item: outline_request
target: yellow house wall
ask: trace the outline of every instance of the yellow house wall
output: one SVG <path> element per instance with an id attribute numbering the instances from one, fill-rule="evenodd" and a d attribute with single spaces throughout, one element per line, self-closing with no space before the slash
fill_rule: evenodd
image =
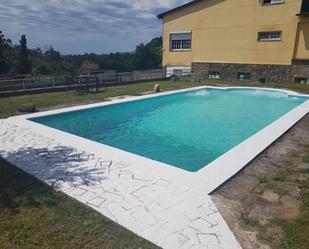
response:
<path id="1" fill-rule="evenodd" d="M 302 18 L 298 26 L 296 42 L 295 57 L 297 59 L 309 59 L 309 17 L 305 18 Z"/>
<path id="2" fill-rule="evenodd" d="M 278 4 L 265 6 L 261 6 L 258 0 L 206 0 L 184 9 L 169 14 L 164 17 L 163 40 L 163 65 L 189 65 L 193 62 L 243 63 L 258 64 L 291 64 L 292 59 L 295 52 L 295 41 L 297 33 L 297 26 L 300 18 L 295 15 L 300 12 L 301 0 L 288 0 L 283 4 Z M 169 36 L 170 32 L 181 31 L 187 30 L 192 30 L 192 47 L 191 51 L 183 52 L 174 52 L 169 50 Z M 259 31 L 282 31 L 282 41 L 257 42 L 257 36 Z M 297 53 L 303 53 L 301 47 Z"/>

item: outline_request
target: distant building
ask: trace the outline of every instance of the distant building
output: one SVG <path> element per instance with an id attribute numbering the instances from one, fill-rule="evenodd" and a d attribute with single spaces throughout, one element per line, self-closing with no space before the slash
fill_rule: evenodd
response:
<path id="1" fill-rule="evenodd" d="M 161 14 L 157 17 L 163 20 L 163 65 L 168 76 L 181 70 L 191 70 L 202 78 L 233 80 L 254 80 L 278 82 L 309 82 L 309 0 L 195 0 Z"/>
<path id="2" fill-rule="evenodd" d="M 116 74 L 117 73 L 116 70 L 106 69 L 107 70 L 102 70 L 101 72 L 102 74 L 111 76 Z"/>
<path id="3" fill-rule="evenodd" d="M 90 74 L 94 73 L 94 72 L 99 70 L 99 65 L 94 63 L 84 63 L 81 68 L 81 73 L 84 74 Z"/>

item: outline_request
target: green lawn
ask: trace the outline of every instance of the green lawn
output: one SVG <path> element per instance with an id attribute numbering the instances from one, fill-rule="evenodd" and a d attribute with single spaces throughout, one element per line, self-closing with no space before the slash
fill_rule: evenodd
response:
<path id="1" fill-rule="evenodd" d="M 122 86 L 109 87 L 106 91 L 98 93 L 92 93 L 83 95 L 79 95 L 71 91 L 65 92 L 38 94 L 15 97 L 4 98 L 0 98 L 0 118 L 5 118 L 17 114 L 18 107 L 25 103 L 36 103 L 38 110 L 50 109 L 68 106 L 104 101 L 108 98 L 126 95 L 140 95 L 153 90 L 154 82 L 150 82 L 146 83 L 142 83 Z M 205 85 L 232 86 L 250 86 L 271 87 L 288 89 L 304 93 L 309 93 L 309 85 L 273 83 L 262 84 L 254 82 L 232 82 L 210 81 L 197 83 L 188 81 L 184 82 L 174 82 L 167 81 L 163 82 L 159 82 L 161 88 L 165 91 L 191 87 Z"/>
<path id="2" fill-rule="evenodd" d="M 23 172 L 1 159 L 0 160 L 0 248 L 11 249 L 35 249 L 39 248 L 50 249 L 60 249 L 58 248 L 73 249 L 85 248 L 94 249 L 114 249 L 135 248 L 151 249 L 157 247 L 139 237 L 104 217 L 98 213 L 61 193 L 56 191 Z"/>

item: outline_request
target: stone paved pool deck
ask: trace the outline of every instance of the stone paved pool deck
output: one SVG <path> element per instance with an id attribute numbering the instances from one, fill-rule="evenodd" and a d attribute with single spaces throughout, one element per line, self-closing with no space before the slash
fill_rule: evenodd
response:
<path id="1" fill-rule="evenodd" d="M 249 163 L 254 158 L 289 129 L 309 111 L 309 100 L 282 117 L 199 171 L 194 173 L 185 171 L 171 166 L 126 152 L 26 120 L 32 117 L 111 104 L 106 103 L 66 109 L 0 120 L 0 156 L 19 168 L 60 191 L 83 203 L 142 237 L 165 249 L 174 249 L 178 248 L 233 249 L 241 248 L 231 231 L 214 204 L 209 194 Z M 148 98 L 152 96 L 142 96 L 130 100 Z M 113 103 L 120 103 L 128 100 L 117 100 Z M 287 94 L 296 94 L 286 90 Z"/>
<path id="2" fill-rule="evenodd" d="M 132 231 L 138 235 L 164 248 L 170 249 L 181 248 L 234 249 L 241 248 L 207 193 L 198 192 L 174 181 L 172 175 L 163 176 L 156 172 L 146 172 L 120 159 L 116 160 L 108 156 L 81 150 L 39 133 L 27 127 L 19 126 L 7 120 L 0 120 L 0 155 L 11 163 L 40 180 L 92 208 L 107 217 Z"/>

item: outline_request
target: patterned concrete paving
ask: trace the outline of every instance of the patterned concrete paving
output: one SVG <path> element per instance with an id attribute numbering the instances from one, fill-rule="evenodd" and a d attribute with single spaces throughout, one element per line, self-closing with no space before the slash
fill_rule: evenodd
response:
<path id="1" fill-rule="evenodd" d="M 115 159 L 106 154 L 94 153 L 66 145 L 58 139 L 45 136 L 33 129 L 21 125 L 17 125 L 7 120 L 0 120 L 0 155 L 13 164 L 44 182 L 85 204 L 144 238 L 164 248 L 171 249 L 181 248 L 186 249 L 193 248 L 216 249 L 235 249 L 240 247 L 234 236 L 223 219 L 207 193 L 198 191 L 175 181 L 172 174 L 163 176 L 157 171 L 148 171 L 121 160 L 121 158 Z"/>

